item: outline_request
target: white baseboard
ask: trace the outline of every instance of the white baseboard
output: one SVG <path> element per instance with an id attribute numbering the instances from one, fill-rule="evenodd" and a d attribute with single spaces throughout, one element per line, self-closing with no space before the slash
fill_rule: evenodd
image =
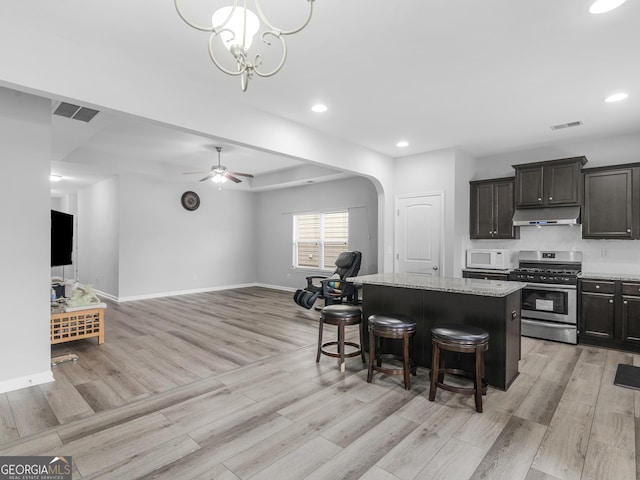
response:
<path id="1" fill-rule="evenodd" d="M 217 291 L 250 287 L 258 285 L 254 283 L 249 284 L 242 284 L 203 288 L 177 291 L 156 293 L 152 294 L 123 297 L 119 297 L 114 301 L 121 302 L 125 302 L 138 300 L 142 300 L 175 296 L 198 293 L 203 293 Z"/>
<path id="2" fill-rule="evenodd" d="M 290 292 L 294 292 L 298 289 L 296 288 L 288 287 L 276 285 L 265 284 L 259 283 L 257 283 L 253 285 L 255 286 L 265 288 Z"/>
<path id="3" fill-rule="evenodd" d="M 33 375 L 7 380 L 0 382 L 0 393 L 4 393 L 20 389 L 54 381 L 53 373 L 50 370 Z"/>

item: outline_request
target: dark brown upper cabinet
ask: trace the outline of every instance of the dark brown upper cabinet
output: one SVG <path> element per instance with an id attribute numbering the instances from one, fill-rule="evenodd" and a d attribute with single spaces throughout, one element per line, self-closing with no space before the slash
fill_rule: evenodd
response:
<path id="1" fill-rule="evenodd" d="M 592 239 L 640 239 L 640 166 L 633 164 L 628 165 L 590 169 L 584 171 L 584 208 L 582 214 L 582 237 Z"/>
<path id="2" fill-rule="evenodd" d="M 512 166 L 516 170 L 515 183 L 515 199 L 516 207 L 540 207 L 559 206 L 580 205 L 582 192 L 581 171 L 582 167 L 587 161 L 586 157 L 582 156 L 541 162 L 517 165 Z"/>
<path id="3" fill-rule="evenodd" d="M 518 238 L 519 228 L 513 226 L 512 218 L 514 211 L 514 177 L 504 178 L 470 182 L 470 239 L 513 239 Z"/>

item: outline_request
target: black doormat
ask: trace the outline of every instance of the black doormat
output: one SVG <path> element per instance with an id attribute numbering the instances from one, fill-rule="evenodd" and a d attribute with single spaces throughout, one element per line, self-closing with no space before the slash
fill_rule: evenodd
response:
<path id="1" fill-rule="evenodd" d="M 640 367 L 629 365 L 623 364 L 619 364 L 617 368 L 616 375 L 614 381 L 614 385 L 640 390 Z"/>

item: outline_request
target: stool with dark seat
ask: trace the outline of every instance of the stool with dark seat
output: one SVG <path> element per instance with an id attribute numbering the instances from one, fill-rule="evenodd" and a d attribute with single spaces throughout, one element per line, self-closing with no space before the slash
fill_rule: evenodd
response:
<path id="1" fill-rule="evenodd" d="M 320 361 L 321 354 L 336 358 L 339 358 L 340 370 L 345 372 L 345 357 L 354 357 L 360 355 L 364 364 L 365 356 L 363 346 L 363 336 L 362 313 L 359 307 L 348 305 L 336 304 L 323 307 L 321 313 L 319 324 L 319 333 L 316 363 Z M 338 329 L 337 340 L 323 343 L 323 324 L 337 325 Z M 360 345 L 352 342 L 345 341 L 345 327 L 351 325 L 359 325 L 359 331 Z M 335 344 L 337 347 L 337 353 L 326 351 L 324 348 Z M 344 347 L 348 345 L 357 348 L 355 352 L 346 353 Z"/>
<path id="2" fill-rule="evenodd" d="M 371 384 L 374 370 L 393 375 L 404 375 L 404 384 L 406 390 L 410 390 L 410 373 L 416 375 L 416 366 L 412 359 L 412 338 L 415 334 L 416 330 L 416 322 L 408 317 L 400 315 L 389 315 L 373 314 L 368 319 L 369 341 L 369 360 L 367 382 Z M 402 340 L 402 355 L 381 352 L 382 342 L 383 338 Z M 401 360 L 403 368 L 399 369 L 386 368 L 382 366 L 382 359 Z"/>
<path id="3" fill-rule="evenodd" d="M 434 326 L 431 330 L 433 351 L 429 400 L 434 402 L 436 394 L 437 387 L 453 392 L 474 395 L 475 399 L 476 410 L 482 414 L 482 395 L 486 393 L 486 384 L 483 380 L 484 372 L 484 352 L 488 350 L 489 334 L 484 329 L 474 326 L 458 324 L 442 324 Z M 445 368 L 444 351 L 474 354 L 474 371 L 470 372 L 459 368 Z M 473 380 L 474 387 L 459 387 L 444 383 L 444 374 L 450 374 L 459 375 Z"/>

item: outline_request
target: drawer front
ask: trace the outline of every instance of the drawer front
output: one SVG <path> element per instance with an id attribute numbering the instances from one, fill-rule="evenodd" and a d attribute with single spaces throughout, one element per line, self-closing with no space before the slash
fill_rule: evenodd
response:
<path id="1" fill-rule="evenodd" d="M 623 281 L 622 286 L 622 295 L 640 296 L 640 283 L 624 283 Z"/>
<path id="2" fill-rule="evenodd" d="M 604 293 L 615 294 L 615 282 L 611 281 L 603 281 L 585 280 L 581 280 L 581 287 L 583 292 Z"/>

